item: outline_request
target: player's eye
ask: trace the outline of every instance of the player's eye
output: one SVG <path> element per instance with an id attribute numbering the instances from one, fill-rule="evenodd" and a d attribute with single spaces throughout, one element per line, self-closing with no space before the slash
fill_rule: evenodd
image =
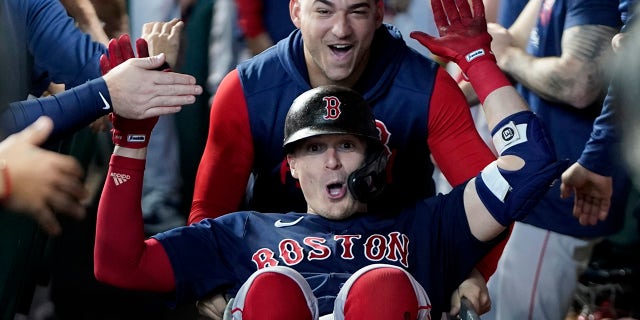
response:
<path id="1" fill-rule="evenodd" d="M 355 147 L 353 143 L 351 142 L 344 142 L 341 147 L 343 148 L 341 149 L 347 149 L 345 150 L 353 149 Z"/>
<path id="2" fill-rule="evenodd" d="M 321 151 L 325 149 L 322 144 L 316 143 L 307 143 L 305 147 L 305 151 L 308 153 L 315 154 L 313 153 L 318 153 L 323 152 Z"/>

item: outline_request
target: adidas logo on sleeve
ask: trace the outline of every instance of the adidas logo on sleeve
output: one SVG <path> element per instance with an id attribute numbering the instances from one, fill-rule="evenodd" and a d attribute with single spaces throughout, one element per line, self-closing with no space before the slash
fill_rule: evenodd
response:
<path id="1" fill-rule="evenodd" d="M 112 172 L 111 175 L 112 178 L 116 186 L 118 186 L 130 180 L 130 176 L 131 175 Z"/>

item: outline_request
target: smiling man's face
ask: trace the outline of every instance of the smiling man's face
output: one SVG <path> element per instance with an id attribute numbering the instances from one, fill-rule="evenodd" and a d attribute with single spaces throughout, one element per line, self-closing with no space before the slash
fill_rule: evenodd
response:
<path id="1" fill-rule="evenodd" d="M 368 62 L 371 44 L 376 30 L 382 23 L 384 12 L 382 4 L 372 0 L 290 0 L 290 12 L 293 23 L 300 29 L 303 37 L 305 58 L 312 87 L 323 85 L 334 84 L 352 87 L 361 75 Z"/>

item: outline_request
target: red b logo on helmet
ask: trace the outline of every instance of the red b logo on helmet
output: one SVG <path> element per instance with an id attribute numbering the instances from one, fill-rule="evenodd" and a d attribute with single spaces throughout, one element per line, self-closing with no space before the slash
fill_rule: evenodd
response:
<path id="1" fill-rule="evenodd" d="M 323 101 L 325 101 L 326 105 L 325 107 L 327 112 L 325 116 L 324 117 L 325 120 L 334 120 L 339 118 L 341 112 L 340 107 L 341 103 L 339 99 L 337 97 L 333 96 L 327 96 L 323 97 Z"/>

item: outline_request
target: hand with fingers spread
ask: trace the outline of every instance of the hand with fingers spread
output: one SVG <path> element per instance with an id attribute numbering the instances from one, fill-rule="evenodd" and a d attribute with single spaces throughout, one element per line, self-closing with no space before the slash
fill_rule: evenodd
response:
<path id="1" fill-rule="evenodd" d="M 473 0 L 473 12 L 466 1 L 442 0 L 432 0 L 431 3 L 435 21 L 441 37 L 437 38 L 420 31 L 411 32 L 410 36 L 425 46 L 433 53 L 456 63 L 465 75 L 469 75 L 469 69 L 475 64 L 485 60 L 496 61 L 491 51 L 491 37 L 488 33 L 482 0 Z"/>
<path id="2" fill-rule="evenodd" d="M 2 207 L 31 216 L 49 235 L 58 235 L 62 230 L 55 216 L 55 212 L 79 219 L 85 217 L 85 207 L 83 203 L 88 194 L 82 182 L 84 175 L 83 169 L 75 158 L 43 149 L 38 146 L 46 140 L 53 128 L 53 122 L 48 117 L 41 117 L 31 125 L 23 130 L 8 137 L 0 143 L 0 178 Z"/>
<path id="3" fill-rule="evenodd" d="M 498 88 L 511 85 L 511 83 L 497 66 L 495 57 L 491 50 L 491 36 L 487 31 L 487 27 L 482 0 L 472 0 L 473 8 L 473 13 L 467 1 L 451 0 L 432 0 L 431 3 L 435 21 L 440 34 L 439 39 L 419 31 L 413 32 L 409 35 L 425 46 L 434 54 L 454 62 L 459 66 L 464 77 L 471 82 L 479 101 L 483 104 L 488 95 Z"/>
<path id="4" fill-rule="evenodd" d="M 156 55 L 161 53 L 165 54 L 167 63 L 170 67 L 175 68 L 177 61 L 180 43 L 180 38 L 184 25 L 182 21 L 178 19 L 173 19 L 167 22 L 151 22 L 143 24 L 142 37 L 148 43 L 149 53 L 151 55 Z"/>
<path id="5" fill-rule="evenodd" d="M 577 162 L 564 171 L 561 177 L 562 182 L 560 188 L 561 194 L 561 198 L 565 199 L 575 192 L 575 197 L 573 210 L 573 214 L 583 226 L 595 225 L 600 221 L 605 220 L 608 214 L 611 203 L 611 199 L 613 192 L 613 182 L 612 177 L 603 176 L 587 169 Z"/>

